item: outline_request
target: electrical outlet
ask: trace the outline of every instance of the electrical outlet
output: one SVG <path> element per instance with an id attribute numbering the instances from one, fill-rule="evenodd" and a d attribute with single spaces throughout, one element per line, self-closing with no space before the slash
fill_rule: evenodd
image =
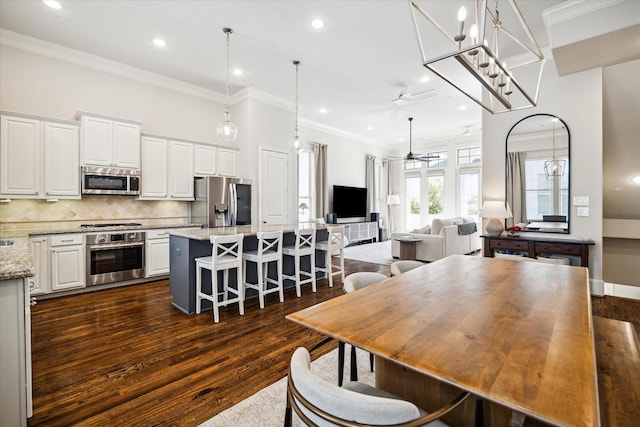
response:
<path id="1" fill-rule="evenodd" d="M 589 215 L 589 208 L 587 207 L 581 207 L 577 208 L 577 216 L 580 217 L 588 217 Z"/>
<path id="2" fill-rule="evenodd" d="M 589 206 L 589 197 L 587 196 L 578 196 L 573 198 L 573 205 L 576 206 Z"/>

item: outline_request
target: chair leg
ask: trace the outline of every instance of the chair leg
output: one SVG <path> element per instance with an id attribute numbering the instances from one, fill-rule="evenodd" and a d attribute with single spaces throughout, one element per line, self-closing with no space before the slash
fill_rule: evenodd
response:
<path id="1" fill-rule="evenodd" d="M 476 427 L 483 427 L 484 425 L 484 417 L 483 404 L 482 400 L 476 398 L 475 424 L 473 425 Z"/>
<path id="2" fill-rule="evenodd" d="M 285 412 L 284 427 L 292 427 L 292 413 L 291 400 L 290 402 L 291 397 L 291 393 L 289 389 L 289 388 L 288 384 L 287 386 L 286 407 Z"/>
<path id="3" fill-rule="evenodd" d="M 340 252 L 340 260 L 341 278 L 342 282 L 344 282 L 345 278 L 344 258 L 344 249 L 341 249 Z"/>
<path id="4" fill-rule="evenodd" d="M 351 348 L 351 357 L 350 376 L 350 380 L 353 381 L 358 381 L 357 370 L 356 348 L 356 347 L 352 345 Z"/>
<path id="5" fill-rule="evenodd" d="M 263 309 L 265 304 L 265 291 L 267 287 L 268 283 L 266 281 L 268 272 L 267 269 L 268 263 L 263 263 L 260 265 L 256 264 L 256 268 L 258 276 L 258 286 L 259 300 L 260 308 Z"/>
<path id="6" fill-rule="evenodd" d="M 326 266 L 326 269 L 328 276 L 329 287 L 333 287 L 333 273 L 332 260 L 331 253 L 327 251 L 326 256 L 325 262 Z"/>
<path id="7" fill-rule="evenodd" d="M 278 259 L 276 262 L 276 272 L 279 290 L 279 299 L 281 303 L 284 302 L 283 280 L 282 273 L 283 275 L 283 270 L 282 259 Z"/>
<path id="8" fill-rule="evenodd" d="M 238 280 L 237 282 L 237 289 L 238 297 L 239 311 L 240 315 L 244 315 L 244 287 Z M 242 266 L 240 265 L 237 269 L 237 276 L 238 278 L 243 276 Z"/>
<path id="9" fill-rule="evenodd" d="M 218 277 L 217 271 L 211 271 L 212 300 L 212 304 L 213 316 L 214 323 L 219 323 L 219 302 L 217 277 Z"/>
<path id="10" fill-rule="evenodd" d="M 370 371 L 373 372 L 374 370 L 374 357 L 373 353 L 369 353 L 370 365 Z"/>
<path id="11" fill-rule="evenodd" d="M 341 341 L 339 341 L 338 348 L 338 386 L 342 386 L 344 374 L 344 359 L 345 347 L 345 343 Z"/>
<path id="12" fill-rule="evenodd" d="M 301 297 L 300 273 L 300 258 L 297 254 L 294 259 L 295 267 L 294 265 L 295 270 L 294 273 L 295 279 L 296 293 L 297 297 Z"/>
<path id="13" fill-rule="evenodd" d="M 196 268 L 196 314 L 200 314 L 201 310 L 201 303 L 202 299 L 200 295 L 202 291 L 201 289 L 202 275 L 202 270 L 201 266 L 197 263 Z"/>
<path id="14" fill-rule="evenodd" d="M 310 257 L 310 271 L 312 282 L 312 291 L 316 293 L 316 269 L 315 258 L 315 254 L 311 254 Z"/>

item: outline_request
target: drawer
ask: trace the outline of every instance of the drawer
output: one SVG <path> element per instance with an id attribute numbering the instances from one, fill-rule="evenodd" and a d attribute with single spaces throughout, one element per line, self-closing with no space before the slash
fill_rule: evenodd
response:
<path id="1" fill-rule="evenodd" d="M 166 238 L 168 238 L 171 230 L 169 229 L 159 229 L 155 230 L 147 230 L 146 233 L 147 240 Z"/>
<path id="2" fill-rule="evenodd" d="M 513 250 L 528 251 L 528 242 L 524 241 L 520 241 L 498 240 L 490 240 L 490 249 L 504 249 Z"/>
<path id="3" fill-rule="evenodd" d="M 535 253 L 551 253 L 556 254 L 577 255 L 581 255 L 581 249 L 580 245 L 567 244 L 563 243 L 557 243 L 535 242 Z"/>
<path id="4" fill-rule="evenodd" d="M 50 246 L 63 246 L 83 244 L 84 242 L 84 234 L 62 234 L 60 235 L 52 235 L 50 238 Z"/>

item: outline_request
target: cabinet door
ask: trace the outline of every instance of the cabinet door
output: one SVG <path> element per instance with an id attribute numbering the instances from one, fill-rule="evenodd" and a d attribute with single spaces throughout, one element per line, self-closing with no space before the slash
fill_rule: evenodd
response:
<path id="1" fill-rule="evenodd" d="M 217 155 L 216 157 L 217 147 L 195 144 L 194 147 L 194 174 L 207 176 L 216 174 L 216 163 Z"/>
<path id="2" fill-rule="evenodd" d="M 169 141 L 169 197 L 175 199 L 184 199 L 193 200 L 194 196 L 193 187 L 194 183 L 193 178 L 193 146 L 191 143 L 178 141 Z"/>
<path id="3" fill-rule="evenodd" d="M 9 196 L 18 195 L 37 196 L 40 191 L 41 146 L 40 121 L 20 117 L 2 116 L 0 123 L 0 194 Z"/>
<path id="4" fill-rule="evenodd" d="M 47 293 L 49 292 L 49 277 L 48 248 L 47 237 L 35 237 L 30 239 L 30 243 L 32 255 L 32 259 L 35 275 L 34 277 L 30 278 L 32 284 L 30 292 L 33 295 L 37 295 Z"/>
<path id="5" fill-rule="evenodd" d="M 218 148 L 218 175 L 223 176 L 236 177 L 238 174 L 238 151 L 236 150 L 222 148 Z"/>
<path id="6" fill-rule="evenodd" d="M 168 150 L 167 146 L 168 144 L 167 140 L 150 137 L 142 137 L 141 142 L 141 161 L 142 165 L 141 170 L 141 198 L 166 198 L 168 194 L 167 188 L 168 178 L 168 165 L 167 156 Z"/>
<path id="7" fill-rule="evenodd" d="M 113 161 L 114 165 L 119 167 L 140 168 L 140 129 L 139 125 L 135 124 L 115 121 L 113 125 L 114 135 Z"/>
<path id="8" fill-rule="evenodd" d="M 51 269 L 52 273 L 51 282 L 51 288 L 53 291 L 70 289 L 75 288 L 81 288 L 85 286 L 84 265 L 84 245 L 73 245 L 56 247 L 50 249 L 51 257 Z"/>
<path id="9" fill-rule="evenodd" d="M 50 122 L 43 122 L 44 127 L 45 175 L 45 196 L 80 197 L 79 158 L 79 134 L 77 126 Z"/>
<path id="10" fill-rule="evenodd" d="M 110 120 L 87 116 L 82 116 L 82 159 L 83 165 L 111 166 L 113 155 L 113 122 Z"/>
<path id="11" fill-rule="evenodd" d="M 161 239 L 147 240 L 146 247 L 146 277 L 165 274 L 169 274 L 170 255 L 169 242 L 169 238 L 163 238 Z"/>

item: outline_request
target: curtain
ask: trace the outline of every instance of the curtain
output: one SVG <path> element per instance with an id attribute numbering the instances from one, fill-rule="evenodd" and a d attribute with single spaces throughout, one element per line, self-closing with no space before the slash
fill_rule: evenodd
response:
<path id="1" fill-rule="evenodd" d="M 313 145 L 312 143 L 315 162 L 315 218 L 324 218 L 328 212 L 328 196 L 327 173 L 327 145 L 314 143 Z"/>
<path id="2" fill-rule="evenodd" d="M 507 202 L 512 209 L 513 219 L 507 219 L 507 227 L 517 223 L 527 223 L 526 210 L 525 164 L 526 156 L 526 152 L 509 152 L 507 155 Z"/>
<path id="3" fill-rule="evenodd" d="M 386 204 L 386 195 L 399 194 L 399 186 L 397 183 L 399 171 L 399 167 L 398 162 L 388 160 L 384 160 L 384 167 L 386 182 L 386 193 L 384 196 L 384 202 L 386 206 L 385 210 L 388 221 L 388 234 L 395 232 L 391 228 L 398 228 L 399 206 L 390 206 Z M 392 208 L 396 212 L 391 212 Z M 392 219 L 395 224 L 391 224 Z"/>
<path id="4" fill-rule="evenodd" d="M 370 214 L 375 211 L 377 192 L 375 174 L 375 156 L 367 155 L 366 158 L 365 181 L 365 185 L 367 190 L 367 205 L 366 210 L 367 216 L 367 220 L 371 217 Z"/>

